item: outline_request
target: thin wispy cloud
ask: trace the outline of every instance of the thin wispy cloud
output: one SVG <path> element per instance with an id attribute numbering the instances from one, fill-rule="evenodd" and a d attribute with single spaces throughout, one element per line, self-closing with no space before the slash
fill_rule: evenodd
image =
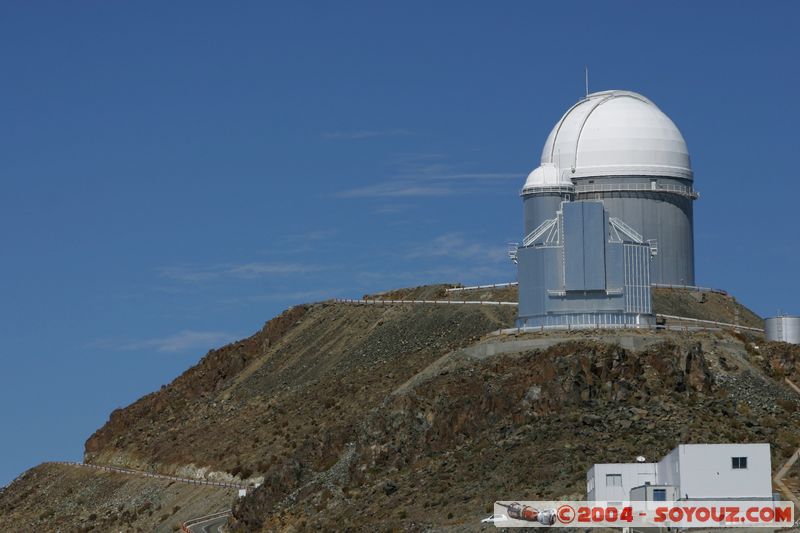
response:
<path id="1" fill-rule="evenodd" d="M 436 157 L 419 157 L 402 159 L 394 164 L 396 168 L 389 177 L 372 184 L 348 189 L 333 193 L 336 198 L 385 198 L 408 197 L 443 197 L 484 192 L 498 181 L 509 180 L 521 180 L 521 174 L 517 172 L 468 172 L 453 165 L 441 162 L 431 163 L 429 159 L 439 159 L 443 157 L 437 154 Z"/>
<path id="2" fill-rule="evenodd" d="M 413 207 L 412 205 L 405 203 L 388 203 L 375 207 L 372 211 L 373 213 L 378 214 L 388 215 L 404 213 Z"/>
<path id="3" fill-rule="evenodd" d="M 444 181 L 459 180 L 485 181 L 504 180 L 519 179 L 520 175 L 516 173 L 457 173 L 447 174 L 445 173 L 426 176 L 427 179 Z"/>
<path id="4" fill-rule="evenodd" d="M 426 283 L 484 283 L 505 282 L 514 279 L 514 267 L 508 259 L 505 245 L 497 242 L 482 242 L 469 238 L 461 233 L 454 232 L 440 235 L 435 238 L 402 247 L 394 252 L 393 268 L 384 270 L 359 270 L 355 277 L 361 287 L 369 287 L 415 285 Z"/>
<path id="5" fill-rule="evenodd" d="M 282 237 L 281 236 L 282 241 L 289 242 L 306 241 L 320 241 L 330 239 L 337 235 L 340 232 L 336 229 L 321 229 L 317 230 L 313 230 L 301 233 L 288 234 Z"/>
<path id="6" fill-rule="evenodd" d="M 226 332 L 214 331 L 183 330 L 171 335 L 156 338 L 133 340 L 118 340 L 104 339 L 93 342 L 92 347 L 121 351 L 154 351 L 160 353 L 178 353 L 196 350 L 204 351 L 222 346 L 235 340 L 236 336 Z"/>
<path id="7" fill-rule="evenodd" d="M 301 263 L 276 263 L 251 262 L 239 264 L 229 264 L 205 267 L 199 266 L 169 266 L 158 269 L 159 275 L 164 278 L 186 282 L 199 282 L 220 279 L 255 279 L 269 276 L 302 274 L 322 270 L 320 266 Z"/>
<path id="8" fill-rule="evenodd" d="M 447 154 L 435 152 L 399 152 L 393 154 L 391 157 L 391 161 L 396 164 L 416 164 L 421 162 L 439 160 L 445 160 L 448 158 Z"/>
<path id="9" fill-rule="evenodd" d="M 368 186 L 349 189 L 335 193 L 335 196 L 339 198 L 385 198 L 408 197 L 434 197 L 451 196 L 459 194 L 459 188 L 442 185 L 428 185 L 405 181 L 397 181 L 393 182 L 386 182 Z"/>
<path id="10" fill-rule="evenodd" d="M 401 136 L 411 135 L 413 133 L 407 129 L 395 128 L 397 129 L 375 130 L 339 131 L 329 132 L 323 133 L 323 138 L 330 140 L 358 140 L 382 137 Z"/>
<path id="11" fill-rule="evenodd" d="M 404 253 L 405 258 L 416 259 L 435 259 L 445 257 L 450 257 L 465 261 L 499 263 L 507 260 L 506 247 L 501 243 L 486 243 L 478 242 L 468 239 L 462 233 L 449 233 L 438 236 L 430 241 L 413 246 Z"/>

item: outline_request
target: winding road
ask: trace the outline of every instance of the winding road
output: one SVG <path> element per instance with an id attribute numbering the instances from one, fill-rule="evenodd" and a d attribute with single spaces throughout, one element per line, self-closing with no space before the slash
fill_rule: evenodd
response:
<path id="1" fill-rule="evenodd" d="M 227 523 L 228 515 L 220 517 L 211 518 L 205 521 L 196 523 L 190 526 L 187 526 L 188 531 L 192 533 L 223 533 L 223 527 Z"/>
<path id="2" fill-rule="evenodd" d="M 212 481 L 201 479 L 185 478 L 123 468 L 75 462 L 65 462 L 61 461 L 53 463 L 67 466 L 92 469 L 129 475 L 166 480 L 195 485 L 202 485 L 225 488 L 248 489 L 248 485 L 243 484 Z M 191 533 L 223 533 L 223 528 L 232 511 L 226 510 L 202 517 L 189 520 L 182 525 L 183 532 Z"/>

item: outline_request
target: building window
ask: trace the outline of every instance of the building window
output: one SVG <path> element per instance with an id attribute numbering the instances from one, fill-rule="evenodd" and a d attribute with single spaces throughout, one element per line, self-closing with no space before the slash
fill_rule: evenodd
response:
<path id="1" fill-rule="evenodd" d="M 622 478 L 621 474 L 606 474 L 606 487 L 622 487 Z"/>
<path id="2" fill-rule="evenodd" d="M 666 501 L 666 489 L 654 489 L 653 492 L 653 501 Z"/>
<path id="3" fill-rule="evenodd" d="M 735 469 L 747 469 L 747 457 L 732 457 L 732 468 Z"/>

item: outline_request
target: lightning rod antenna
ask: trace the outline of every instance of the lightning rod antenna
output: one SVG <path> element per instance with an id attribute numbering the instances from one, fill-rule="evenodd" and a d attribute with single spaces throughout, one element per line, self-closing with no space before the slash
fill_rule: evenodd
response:
<path id="1" fill-rule="evenodd" d="M 586 97 L 588 97 L 589 91 L 589 80 L 588 65 L 585 65 L 585 93 Z"/>

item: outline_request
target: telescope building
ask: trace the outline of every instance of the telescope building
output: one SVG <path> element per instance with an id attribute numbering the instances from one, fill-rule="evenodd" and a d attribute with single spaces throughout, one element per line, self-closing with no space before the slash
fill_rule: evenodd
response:
<path id="1" fill-rule="evenodd" d="M 524 240 L 514 253 L 518 266 L 519 292 L 519 327 L 555 326 L 560 327 L 584 326 L 603 327 L 649 325 L 654 322 L 650 298 L 650 284 L 694 285 L 693 202 L 697 199 L 687 146 L 678 128 L 654 103 L 637 93 L 626 91 L 594 92 L 574 105 L 559 120 L 545 142 L 539 167 L 531 172 L 521 192 L 524 208 Z"/>

